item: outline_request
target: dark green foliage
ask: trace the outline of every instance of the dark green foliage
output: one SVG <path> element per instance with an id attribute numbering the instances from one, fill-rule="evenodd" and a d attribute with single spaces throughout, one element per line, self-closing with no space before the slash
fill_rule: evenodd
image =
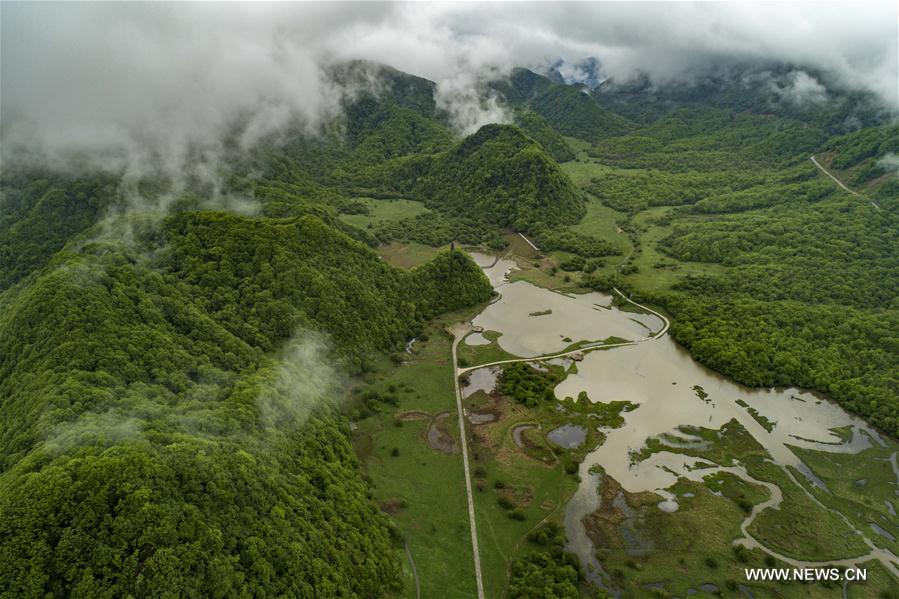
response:
<path id="1" fill-rule="evenodd" d="M 451 145 L 451 135 L 445 127 L 413 111 L 390 104 L 382 108 L 372 98 L 371 103 L 359 99 L 353 106 L 358 115 L 353 128 L 349 131 L 350 143 L 355 146 L 342 169 L 357 169 L 372 164 L 376 164 L 398 157 L 421 153 L 434 153 L 445 149 Z M 352 111 L 348 118 L 353 118 Z"/>
<path id="2" fill-rule="evenodd" d="M 425 319 L 441 313 L 452 311 L 478 303 L 487 301 L 493 296 L 493 289 L 481 270 L 465 252 L 454 250 L 441 253 L 428 262 L 412 270 L 406 293 L 407 299 L 411 295 L 415 302 L 416 309 Z"/>
<path id="3" fill-rule="evenodd" d="M 506 125 L 485 125 L 479 131 L 463 140 L 452 149 L 442 154 L 394 160 L 360 174 L 355 180 L 358 186 L 379 192 L 393 192 L 404 196 L 422 199 L 429 207 L 452 214 L 481 219 L 494 225 L 527 231 L 539 223 L 548 225 L 573 224 L 585 214 L 584 204 L 567 177 L 539 145 L 514 127 Z"/>
<path id="4" fill-rule="evenodd" d="M 600 106 L 592 95 L 575 86 L 561 85 L 553 85 L 529 102 L 529 107 L 540 115 L 554 128 L 562 134 L 593 142 L 603 138 L 624 134 L 633 129 L 633 125 L 626 119 L 608 111 Z"/>
<path id="5" fill-rule="evenodd" d="M 454 241 L 472 245 L 485 244 L 496 249 L 502 249 L 506 245 L 494 226 L 473 217 L 460 217 L 440 212 L 432 212 L 399 221 L 385 222 L 373 230 L 378 240 L 385 244 L 394 241 L 413 241 L 436 247 L 442 246 Z"/>
<path id="6" fill-rule="evenodd" d="M 57 175 L 24 171 L 5 175 L 0 180 L 0 272 L 0 290 L 9 287 L 31 272 L 43 266 L 64 244 L 69 238 L 93 225 L 98 219 L 104 209 L 111 205 L 115 194 L 115 181 L 105 177 L 87 177 L 75 179 Z"/>
<path id="7" fill-rule="evenodd" d="M 461 252 L 447 253 L 409 273 L 390 267 L 368 248 L 338 233 L 318 219 L 308 216 L 297 219 L 249 219 L 221 213 L 185 213 L 169 219 L 170 247 L 163 264 L 192 286 L 195 302 L 242 340 L 268 350 L 279 340 L 287 338 L 297 326 L 312 327 L 314 323 L 328 331 L 337 346 L 360 360 L 368 351 L 390 349 L 410 335 L 416 323 L 439 312 L 487 300 L 493 294 L 488 282 L 473 262 Z"/>
<path id="8" fill-rule="evenodd" d="M 545 119 L 535 112 L 524 109 L 516 109 L 514 119 L 515 124 L 525 133 L 539 143 L 546 152 L 557 162 L 565 162 L 574 159 L 575 154 L 561 136 L 549 126 Z"/>
<path id="9" fill-rule="evenodd" d="M 718 282 L 718 291 L 745 293 L 766 300 L 793 299 L 809 304 L 834 303 L 865 308 L 899 308 L 899 281 L 894 275 L 899 269 L 899 226 L 895 218 L 853 198 L 845 198 L 824 204 L 798 205 L 776 210 L 676 225 L 671 235 L 660 243 L 660 249 L 681 260 L 719 263 L 734 267 Z M 711 291 L 693 286 L 693 290 L 705 294 Z"/>
<path id="10" fill-rule="evenodd" d="M 542 372 L 523 362 L 504 365 L 498 381 L 498 388 L 501 393 L 511 396 L 518 402 L 531 407 L 535 406 L 541 401 L 555 401 L 553 390 L 559 381 L 559 377 L 551 372 Z"/>
<path id="11" fill-rule="evenodd" d="M 736 113 L 706 108 L 679 109 L 651 125 L 629 135 L 602 140 L 588 152 L 603 162 L 626 168 L 660 169 L 680 173 L 688 171 L 712 171 L 759 170 L 775 164 L 793 164 L 805 160 L 826 139 L 822 132 L 802 124 L 777 118 L 769 114 Z"/>
<path id="12" fill-rule="evenodd" d="M 703 173 L 694 171 L 673 173 L 653 169 L 648 171 L 637 171 L 594 179 L 587 190 L 610 207 L 623 212 L 637 212 L 651 206 L 693 204 L 710 196 L 745 189 L 763 181 L 763 176 L 740 172 Z"/>
<path id="13" fill-rule="evenodd" d="M 580 576 L 580 570 L 576 555 L 564 553 L 561 549 L 556 548 L 550 551 L 529 554 L 513 560 L 507 592 L 510 598 L 543 599 L 549 598 L 564 599 L 577 599 L 581 597 L 578 587 Z"/>
<path id="14" fill-rule="evenodd" d="M 831 165 L 834 169 L 845 170 L 866 162 L 870 159 L 876 159 L 891 153 L 899 155 L 899 124 L 867 128 L 834 138 L 827 142 L 823 149 L 837 153 Z"/>
<path id="15" fill-rule="evenodd" d="M 694 204 L 693 211 L 699 213 L 715 213 L 738 212 L 777 205 L 792 203 L 814 203 L 836 192 L 835 186 L 830 182 L 819 179 L 785 185 L 760 185 L 744 190 L 728 193 L 712 195 Z"/>
<path id="16" fill-rule="evenodd" d="M 491 82 L 491 87 L 503 95 L 505 100 L 516 106 L 526 102 L 554 85 L 550 79 L 524 68 L 514 68 L 511 73 L 509 79 Z"/>
<path id="17" fill-rule="evenodd" d="M 314 381 L 284 388 L 282 366 L 221 328 L 164 276 L 133 263 L 126 254 L 105 250 L 96 256 L 60 256 L 52 269 L 20 293 L 0 324 L 0 392 L 2 396 L 0 502 L 0 593 L 13 595 L 148 596 L 176 587 L 180 594 L 226 597 L 276 594 L 374 596 L 394 584 L 397 568 L 391 555 L 386 522 L 369 500 L 348 441 L 326 409 L 330 389 L 316 389 Z M 295 368 L 322 367 L 302 358 Z"/>
<path id="18" fill-rule="evenodd" d="M 436 84 L 426 79 L 402 72 L 387 65 L 361 60 L 352 60 L 338 63 L 329 67 L 328 73 L 335 83 L 360 92 L 359 96 L 382 102 L 394 104 L 402 108 L 412 110 L 421 115 L 430 118 L 437 115 L 436 103 L 434 99 Z"/>
<path id="19" fill-rule="evenodd" d="M 533 236 L 541 248 L 545 250 L 559 250 L 571 252 L 587 258 L 616 255 L 621 252 L 610 243 L 604 240 L 578 233 L 567 228 L 557 227 L 558 228 L 536 227 Z"/>
<path id="20" fill-rule="evenodd" d="M 820 390 L 887 431 L 899 432 L 899 384 L 894 373 L 899 371 L 898 348 L 895 332 L 899 326 L 899 278 L 899 226 L 895 216 L 851 197 L 842 196 L 813 206 L 776 210 L 678 227 L 660 246 L 668 253 L 684 260 L 718 262 L 731 266 L 723 276 L 686 278 L 676 287 L 690 296 L 665 299 L 674 317 L 671 333 L 700 361 L 748 385 L 793 385 Z"/>
<path id="21" fill-rule="evenodd" d="M 585 265 L 584 259 L 579 256 L 576 256 L 572 258 L 563 262 L 559 265 L 561 269 L 565 271 L 570 272 L 580 271 L 584 269 Z"/>
<path id="22" fill-rule="evenodd" d="M 108 242 L 89 242 L 78 255 L 62 253 L 25 288 L 3 296 L 6 307 L 0 320 L 0 548 L 0 594 L 15 596 L 156 596 L 177 588 L 178 595 L 224 597 L 291 596 L 378 597 L 396 590 L 398 573 L 388 522 L 371 501 L 343 427 L 332 411 L 340 394 L 328 364 L 343 355 L 350 365 L 364 366 L 364 353 L 397 346 L 426 317 L 491 297 L 492 289 L 475 264 L 461 252 L 447 252 L 409 273 L 388 266 L 369 249 L 312 216 L 280 219 L 239 217 L 214 211 L 173 214 L 161 231 L 136 225 L 133 250 Z M 331 346 L 319 335 L 304 328 L 327 332 Z"/>
<path id="23" fill-rule="evenodd" d="M 565 544 L 566 540 L 563 527 L 554 521 L 548 521 L 528 533 L 527 538 L 530 542 L 542 547 L 554 547 L 563 548 Z"/>
<path id="24" fill-rule="evenodd" d="M 560 83 L 526 69 L 516 68 L 507 80 L 491 82 L 491 87 L 500 93 L 505 101 L 519 108 L 516 112 L 516 123 L 539 141 L 541 136 L 532 134 L 533 128 L 544 126 L 526 115 L 535 113 L 558 133 L 594 142 L 601 138 L 626 133 L 634 126 L 626 119 L 601 107 L 589 91 L 578 86 L 570 86 Z M 550 147 L 544 146 L 550 153 L 559 158 Z"/>

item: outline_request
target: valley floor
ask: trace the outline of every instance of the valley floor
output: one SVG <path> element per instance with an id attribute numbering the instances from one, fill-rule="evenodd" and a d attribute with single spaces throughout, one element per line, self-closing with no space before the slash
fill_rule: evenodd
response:
<path id="1" fill-rule="evenodd" d="M 379 501 L 405 536 L 420 579 L 421 596 L 477 597 L 464 475 L 469 475 L 485 597 L 509 597 L 509 582 L 516 559 L 547 549 L 534 539 L 548 525 L 565 526 L 566 507 L 587 473 L 577 467 L 610 433 L 596 431 L 589 414 L 572 414 L 551 404 L 523 405 L 494 388 L 500 366 L 522 360 L 500 347 L 496 331 L 477 333 L 483 340 L 459 344 L 458 365 L 454 365 L 452 324 L 471 321 L 485 306 L 441 317 L 429 326 L 426 341 L 417 341 L 400 366 L 386 363 L 362 385 L 398 397 L 397 405 L 382 405 L 374 414 L 359 421 L 355 441 Z M 824 597 L 889 597 L 896 583 L 896 562 L 852 561 L 868 571 L 867 583 L 761 583 L 745 580 L 744 568 L 827 564 L 873 551 L 860 538 L 861 531 L 883 551 L 898 554 L 896 445 L 887 434 L 858 453 L 835 453 L 792 447 L 823 486 L 812 485 L 799 471 L 773 467 L 742 426 L 734 422 L 720 429 L 689 428 L 681 433 L 703 439 L 702 448 L 682 448 L 671 435 L 650 439 L 636 460 L 649 460 L 658 452 L 689 455 L 698 460 L 744 468 L 742 477 L 722 468 L 679 479 L 668 490 L 680 506 L 673 514 L 659 508 L 666 498 L 651 492 L 631 493 L 599 470 L 600 507 L 587 518 L 587 530 L 604 573 L 598 580 L 621 596 L 683 596 L 694 592 L 763 598 Z M 633 288 L 650 293 L 668 290 L 687 275 L 724 274 L 726 265 L 673 260 L 658 250 L 658 243 L 670 234 L 665 207 L 650 207 L 631 215 L 610 208 L 593 197 L 577 231 L 612 242 L 622 253 L 602 261 L 597 275 L 616 275 L 626 263 L 637 267 L 626 279 Z M 509 232 L 509 256 L 519 267 L 509 273 L 509 281 L 524 281 L 563 292 L 584 292 L 578 276 L 558 269 L 572 254 L 556 250 L 543 256 Z M 609 169 L 582 154 L 579 160 L 562 165 L 575 182 L 584 185 Z M 462 392 L 468 439 L 461 438 L 452 378 L 455 367 L 466 383 L 485 387 Z M 583 443 L 569 450 L 550 440 L 547 434 L 567 424 L 587 430 Z M 407 267 L 415 264 L 400 256 L 419 251 L 414 244 L 393 244 L 381 249 L 384 258 Z M 483 364 L 492 365 L 493 383 L 473 380 Z M 406 596 L 417 596 L 408 564 Z M 570 371 L 548 362 L 541 363 L 563 378 Z M 463 469 L 462 444 L 470 451 L 470 469 Z M 590 586 L 582 581 L 580 593 L 592 597 Z M 782 497 L 774 503 L 771 488 L 777 489 Z M 765 426 L 764 416 L 752 415 Z"/>

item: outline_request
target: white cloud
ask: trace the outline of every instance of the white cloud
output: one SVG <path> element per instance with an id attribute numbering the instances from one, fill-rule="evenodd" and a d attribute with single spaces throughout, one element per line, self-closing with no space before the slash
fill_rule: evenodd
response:
<path id="1" fill-rule="evenodd" d="M 438 100 L 457 120 L 458 129 L 466 131 L 486 121 L 508 118 L 494 103 L 475 94 L 485 78 L 521 65 L 545 65 L 561 58 L 573 63 L 592 55 L 602 60 L 604 74 L 623 79 L 643 70 L 659 82 L 682 77 L 695 66 L 756 60 L 777 60 L 820 71 L 853 87 L 874 91 L 892 108 L 897 106 L 897 9 L 895 3 L 834 2 L 796 3 L 444 3 L 2 3 L 0 114 L 3 159 L 39 150 L 47 158 L 62 159 L 79 150 L 94 161 L 139 171 L 147 166 L 175 171 L 197 154 L 213 165 L 221 152 L 222 133 L 236 122 L 243 123 L 239 139 L 246 145 L 298 118 L 312 130 L 337 109 L 338 94 L 323 76 L 322 66 L 333 60 L 359 58 L 382 62 L 438 82 Z M 815 102 L 823 94 L 805 72 L 784 93 Z"/>
<path id="2" fill-rule="evenodd" d="M 786 81 L 784 85 L 779 85 L 775 82 L 770 83 L 772 88 L 781 98 L 799 106 L 804 106 L 810 104 L 824 104 L 827 100 L 827 92 L 825 86 L 815 78 L 804 71 L 799 70 L 790 72 L 786 77 Z"/>

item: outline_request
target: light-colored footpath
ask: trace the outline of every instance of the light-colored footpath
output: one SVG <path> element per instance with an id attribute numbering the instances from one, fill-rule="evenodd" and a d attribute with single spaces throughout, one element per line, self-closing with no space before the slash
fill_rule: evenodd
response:
<path id="1" fill-rule="evenodd" d="M 840 187 L 851 194 L 860 197 L 866 197 L 849 188 L 840 180 L 821 165 L 813 155 L 810 159 L 814 165 L 835 182 Z M 873 200 L 869 199 L 869 201 L 874 208 L 879 211 L 882 208 Z"/>
<path id="2" fill-rule="evenodd" d="M 453 327 L 450 331 L 453 335 L 452 354 L 453 376 L 460 432 L 460 439 L 463 460 L 472 546 L 478 599 L 485 599 L 483 587 L 476 522 L 470 472 L 464 414 L 462 404 L 462 397 L 460 388 L 457 355 L 457 348 L 460 341 L 471 329 L 469 323 L 462 323 Z"/>

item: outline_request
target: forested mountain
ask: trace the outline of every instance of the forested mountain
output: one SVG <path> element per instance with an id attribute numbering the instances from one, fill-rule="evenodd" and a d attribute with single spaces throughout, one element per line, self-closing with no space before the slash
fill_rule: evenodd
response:
<path id="1" fill-rule="evenodd" d="M 593 99 L 590 88 L 554 82 L 548 78 L 526 69 L 517 68 L 513 70 L 508 80 L 494 82 L 490 85 L 499 92 L 507 102 L 514 106 L 524 107 L 538 114 L 557 131 L 561 134 L 593 142 L 601 138 L 623 134 L 635 127 L 628 119 L 607 110 Z"/>
<path id="2" fill-rule="evenodd" d="M 388 162 L 380 167 L 363 172 L 356 179 L 358 186 L 380 193 L 393 193 L 421 199 L 437 209 L 480 219 L 502 227 L 510 227 L 520 230 L 530 230 L 538 223 L 552 225 L 576 223 L 584 213 L 583 202 L 568 178 L 540 145 L 513 126 L 503 125 L 486 125 L 444 153 L 423 157 L 413 157 Z"/>
<path id="3" fill-rule="evenodd" d="M 25 287 L 6 299 L 0 330 L 2 477 L 0 481 L 2 556 L 0 570 L 6 591 L 16 594 L 147 595 L 176 584 L 182 593 L 218 596 L 323 593 L 335 596 L 378 596 L 396 582 L 386 522 L 370 502 L 341 424 L 331 409 L 340 396 L 330 356 L 347 356 L 346 368 L 361 368 L 372 351 L 395 348 L 425 317 L 490 298 L 492 291 L 478 268 L 462 253 L 453 252 L 409 273 L 388 266 L 370 250 L 310 216 L 297 219 L 244 218 L 212 211 L 174 215 L 162 228 L 165 245 L 152 259 L 117 244 L 93 243 L 63 251 Z"/>
<path id="4" fill-rule="evenodd" d="M 31 271 L 44 265 L 57 250 L 72 236 L 91 226 L 111 203 L 115 194 L 116 182 L 107 177 L 95 177 L 75 178 L 54 173 L 38 172 L 6 173 L 0 175 L 0 184 L 4 191 L 3 201 L 0 205 L 0 291 L 15 283 Z"/>

